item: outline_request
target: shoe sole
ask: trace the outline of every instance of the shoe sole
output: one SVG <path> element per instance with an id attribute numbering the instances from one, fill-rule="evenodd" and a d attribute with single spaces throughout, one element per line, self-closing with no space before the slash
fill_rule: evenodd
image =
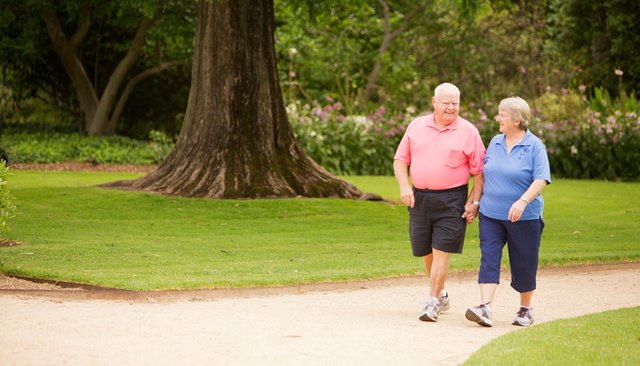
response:
<path id="1" fill-rule="evenodd" d="M 492 327 L 492 323 L 487 322 L 485 319 L 479 316 L 474 312 L 469 309 L 468 309 L 465 314 L 466 319 L 467 319 L 480 325 L 486 327 Z"/>
<path id="2" fill-rule="evenodd" d="M 516 321 L 515 321 L 511 324 L 518 326 L 527 327 L 532 325 L 533 323 L 533 321 L 531 321 L 531 322 L 527 324 L 523 324 Z"/>
<path id="3" fill-rule="evenodd" d="M 426 314 L 422 314 L 419 318 L 419 320 L 427 322 L 437 322 L 437 316 L 435 319 L 430 317 Z"/>

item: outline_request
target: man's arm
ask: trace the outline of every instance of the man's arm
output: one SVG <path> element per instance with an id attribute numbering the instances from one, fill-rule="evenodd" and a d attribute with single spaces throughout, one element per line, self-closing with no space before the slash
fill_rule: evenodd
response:
<path id="1" fill-rule="evenodd" d="M 465 205 L 465 211 L 462 216 L 469 224 L 473 222 L 474 218 L 478 215 L 479 205 L 473 202 L 479 203 L 482 193 L 484 181 L 484 177 L 483 173 L 478 173 L 480 174 L 473 175 L 473 186 L 469 195 L 467 201 Z"/>
<path id="2" fill-rule="evenodd" d="M 415 201 L 413 191 L 411 185 L 409 181 L 408 168 L 409 167 L 407 163 L 401 160 L 394 160 L 394 174 L 397 182 L 399 186 L 400 190 L 401 201 L 406 205 L 413 208 Z"/>

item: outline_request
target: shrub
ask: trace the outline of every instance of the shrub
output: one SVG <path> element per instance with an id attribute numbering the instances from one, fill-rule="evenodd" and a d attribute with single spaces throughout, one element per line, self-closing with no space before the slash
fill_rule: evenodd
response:
<path id="1" fill-rule="evenodd" d="M 105 137 L 87 136 L 75 133 L 71 134 L 52 132 L 28 133 L 24 132 L 18 133 L 11 132 L 3 134 L 3 144 L 6 148 L 9 159 L 12 163 L 46 163 L 72 161 L 102 163 L 131 164 L 156 164 L 161 162 L 172 148 L 173 142 L 161 133 L 153 131 L 152 141 L 148 142 L 136 140 L 121 136 L 111 136 Z"/>
<path id="2" fill-rule="evenodd" d="M 399 142 L 409 121 L 406 116 L 401 114 L 391 115 L 383 108 L 368 116 L 360 115 L 347 115 L 342 104 L 327 98 L 328 105 L 322 106 L 316 102 L 312 105 L 290 104 L 287 108 L 290 123 L 297 138 L 307 153 L 318 163 L 333 173 L 341 175 L 393 175 L 392 159 Z"/>
<path id="3" fill-rule="evenodd" d="M 0 160 L 0 232 L 6 229 L 7 222 L 11 219 L 16 208 L 13 202 L 13 198 L 10 194 L 7 183 L 9 174 L 8 169 L 4 160 Z"/>
<path id="4" fill-rule="evenodd" d="M 592 97 L 580 96 L 581 105 L 575 105 L 575 97 L 566 98 L 557 100 L 554 108 L 542 104 L 534 116 L 531 128 L 542 140 L 546 144 L 551 166 L 552 174 L 562 177 L 573 178 L 621 180 L 637 180 L 640 176 L 640 120 L 637 100 L 633 94 L 624 101 L 612 101 L 607 93 L 597 89 Z M 567 113 L 552 113 L 565 108 Z"/>

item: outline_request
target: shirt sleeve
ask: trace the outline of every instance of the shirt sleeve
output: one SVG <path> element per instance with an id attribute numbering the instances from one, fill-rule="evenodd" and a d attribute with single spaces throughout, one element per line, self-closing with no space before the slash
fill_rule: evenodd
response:
<path id="1" fill-rule="evenodd" d="M 542 179 L 546 181 L 548 185 L 551 184 L 550 166 L 545 146 L 542 142 L 538 141 L 535 146 L 535 149 L 533 157 L 533 179 L 536 180 Z"/>
<path id="2" fill-rule="evenodd" d="M 406 130 L 402 140 L 401 140 L 394 156 L 394 160 L 399 160 L 403 161 L 409 165 L 411 164 L 411 154 L 410 143 L 409 132 L 411 129 L 411 123 Z"/>
<path id="3" fill-rule="evenodd" d="M 472 148 L 471 153 L 469 156 L 469 170 L 470 174 L 475 175 L 482 173 L 484 169 L 484 161 L 486 150 L 483 144 L 480 136 L 478 131 L 474 128 L 473 136 L 471 142 Z"/>

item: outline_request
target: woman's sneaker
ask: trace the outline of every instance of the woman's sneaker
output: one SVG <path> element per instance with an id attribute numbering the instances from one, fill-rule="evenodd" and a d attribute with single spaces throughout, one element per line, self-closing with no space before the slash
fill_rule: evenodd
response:
<path id="1" fill-rule="evenodd" d="M 482 305 L 477 306 L 467 309 L 465 315 L 468 320 L 475 322 L 482 326 L 487 327 L 492 327 L 492 313 L 491 309 L 484 304 L 480 304 Z"/>
<path id="2" fill-rule="evenodd" d="M 529 326 L 534 323 L 533 310 L 530 308 L 521 307 L 513 321 L 512 325 L 525 326 Z"/>

